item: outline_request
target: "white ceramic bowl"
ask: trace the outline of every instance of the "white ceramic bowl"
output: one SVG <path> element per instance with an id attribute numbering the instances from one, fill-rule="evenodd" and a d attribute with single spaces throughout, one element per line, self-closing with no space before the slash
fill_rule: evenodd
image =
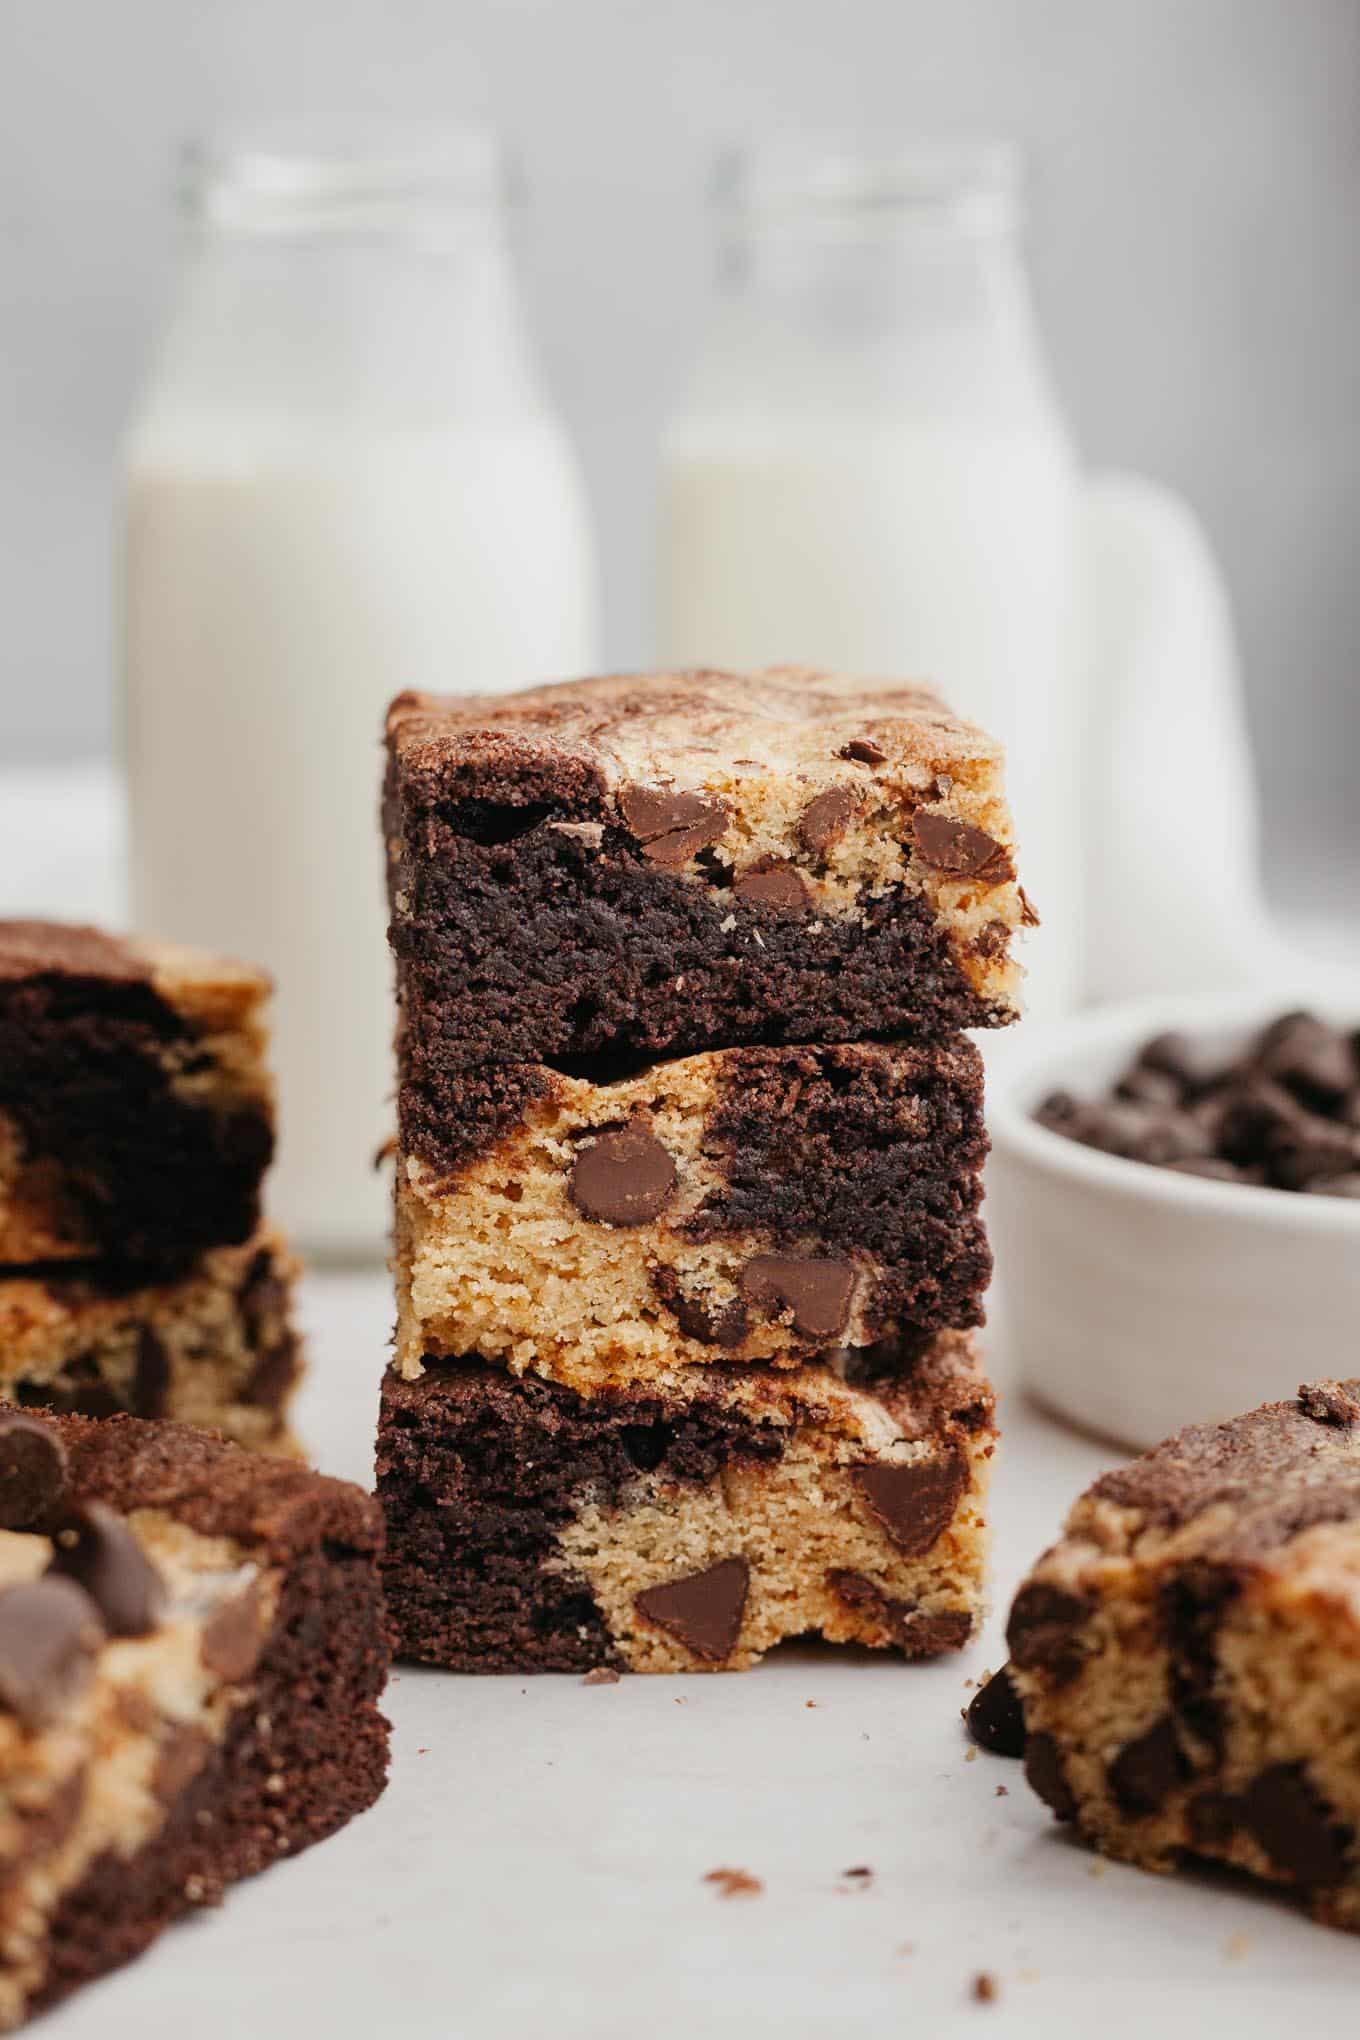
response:
<path id="1" fill-rule="evenodd" d="M 1303 1381 L 1360 1374 L 1360 1202 L 1213 1181 L 1107 1155 L 1036 1125 L 1032 1110 L 1054 1089 L 1092 1097 L 1108 1087 L 1149 1037 L 1172 1027 L 1232 1048 L 1292 1002 L 1277 995 L 1227 1004 L 1179 1001 L 1112 1007 L 1056 1024 L 1021 1029 L 989 1057 L 989 1123 L 994 1145 L 987 1173 L 987 1202 L 1012 1353 L 1025 1385 L 1055 1412 L 1130 1446 L 1148 1447 L 1189 1422 L 1224 1419 L 1266 1400 L 1292 1396 Z M 1355 1025 L 1360 1001 L 1350 1014 L 1312 1004 L 1326 1018 Z"/>

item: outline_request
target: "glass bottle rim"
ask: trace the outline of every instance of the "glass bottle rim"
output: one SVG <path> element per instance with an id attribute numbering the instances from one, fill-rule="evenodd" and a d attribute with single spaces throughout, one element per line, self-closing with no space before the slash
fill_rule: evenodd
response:
<path id="1" fill-rule="evenodd" d="M 1022 209 L 1022 168 L 1019 150 L 1008 141 L 918 140 L 880 144 L 830 139 L 776 137 L 723 150 L 716 161 L 711 188 L 713 201 L 725 224 L 736 230 L 848 229 L 917 224 L 980 231 L 1010 231 L 1019 226 Z"/>
<path id="2" fill-rule="evenodd" d="M 181 210 L 194 224 L 231 231 L 261 234 L 396 227 L 405 219 L 496 207 L 517 195 L 516 180 L 498 137 L 487 126 L 455 124 L 426 128 L 379 128 L 359 121 L 288 126 L 278 132 L 198 138 L 183 145 L 178 156 L 176 191 Z"/>

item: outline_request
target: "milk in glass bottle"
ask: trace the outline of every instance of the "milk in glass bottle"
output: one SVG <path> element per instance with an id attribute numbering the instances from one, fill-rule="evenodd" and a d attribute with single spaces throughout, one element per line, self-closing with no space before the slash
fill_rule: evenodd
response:
<path id="1" fill-rule="evenodd" d="M 234 952 L 274 972 L 282 1147 L 270 1201 L 306 1246 L 340 1255 L 377 1251 L 386 1227 L 386 1192 L 372 1160 L 391 1125 L 391 978 L 386 960 L 378 802 L 382 707 L 399 690 L 494 691 L 591 668 L 596 658 L 594 564 L 577 466 L 535 372 L 512 281 L 497 149 L 482 134 L 458 133 L 377 148 L 196 153 L 187 171 L 188 247 L 177 301 L 126 451 L 124 647 L 135 919 L 148 930 Z"/>
<path id="2" fill-rule="evenodd" d="M 1026 943 L 1031 1009 L 1055 1011 L 1073 1000 L 1079 972 L 1081 861 L 1074 592 L 1078 485 L 1071 448 L 1045 371 L 1018 248 L 1016 178 L 1003 150 L 933 149 L 875 160 L 773 149 L 726 165 L 717 190 L 721 265 L 716 303 L 687 399 L 664 442 L 659 633 L 666 662 L 748 666 L 792 662 L 931 680 L 955 707 L 1006 740 L 1024 877 L 1046 925 Z"/>

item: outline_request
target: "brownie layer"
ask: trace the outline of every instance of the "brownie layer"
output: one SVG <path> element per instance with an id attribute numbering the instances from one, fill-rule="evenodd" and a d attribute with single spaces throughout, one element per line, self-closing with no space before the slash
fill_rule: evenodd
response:
<path id="1" fill-rule="evenodd" d="M 1360 1931 L 1360 1382 L 1306 1386 L 1295 1403 L 1269 1405 L 1227 1425 L 1195 1427 L 1098 1483 L 1074 1506 L 1061 1541 L 1040 1560 L 1016 1597 L 1009 1623 L 1010 1676 L 1023 1708 L 1026 1770 L 1031 1784 L 1060 1817 L 1106 1853 L 1160 1871 L 1187 1857 L 1220 1861 L 1300 1892 L 1317 1918 Z"/>
<path id="2" fill-rule="evenodd" d="M 586 1389 L 603 1380 L 650 1379 L 700 1361 L 803 1361 L 836 1346 L 918 1345 L 933 1331 L 979 1324 L 991 1262 L 978 1209 L 985 1152 L 981 1061 L 970 1043 L 958 1038 L 928 1046 L 741 1049 L 672 1061 L 609 1084 L 562 1076 L 542 1067 L 531 1073 L 535 1097 L 511 1128 L 461 1167 L 437 1171 L 418 1157 L 404 1157 L 398 1178 L 398 1366 L 413 1376 L 425 1355 L 476 1353 Z M 447 1124 L 468 1130 L 458 1085 Z M 499 1072 L 476 1072 L 478 1085 L 494 1088 Z M 523 1088 L 514 1070 L 504 1073 L 511 1095 Z"/>
<path id="3" fill-rule="evenodd" d="M 1033 917 L 1015 880 L 998 748 L 922 691 L 807 672 L 754 675 L 695 674 L 586 681 L 495 700 L 400 697 L 390 713 L 385 825 L 406 1076 L 436 1107 L 424 1137 L 438 1140 L 438 1093 L 460 1065 L 624 1053 L 657 1056 L 751 1043 L 885 1039 L 1003 1023 L 1015 1016 L 1019 971 L 1010 954 L 1013 932 Z"/>
<path id="4" fill-rule="evenodd" d="M 25 1407 L 96 1417 L 125 1413 L 148 1418 L 170 1417 L 220 1432 L 245 1446 L 273 1453 L 297 1450 L 287 1427 L 288 1409 L 302 1370 L 301 1347 L 293 1322 L 292 1288 L 299 1268 L 278 1235 L 267 1227 L 242 1246 L 213 1249 L 168 1281 L 148 1282 L 144 1270 L 102 1264 L 94 1269 L 71 1263 L 0 1276 L 0 1399 Z"/>
<path id="5" fill-rule="evenodd" d="M 274 1150 L 272 1092 L 263 1062 L 262 1010 L 270 987 L 260 974 L 215 957 L 48 924 L 0 923 L 0 1266 L 72 1258 L 167 1259 L 248 1238 L 258 1224 L 260 1180 Z"/>
<path id="6" fill-rule="evenodd" d="M 979 1610 L 985 1535 L 981 1506 L 993 1439 L 991 1395 L 967 1338 L 948 1335 L 932 1343 L 907 1380 L 880 1399 L 849 1387 L 824 1366 L 776 1375 L 766 1369 L 694 1370 L 686 1394 L 607 1391 L 588 1399 L 534 1376 L 518 1380 L 479 1360 L 430 1362 L 420 1381 L 386 1377 L 378 1443 L 378 1493 L 387 1518 L 386 1584 L 396 1646 L 403 1656 L 465 1670 L 566 1671 L 608 1664 L 644 1671 L 744 1668 L 780 1639 L 810 1631 L 923 1656 L 962 1645 Z"/>
<path id="7" fill-rule="evenodd" d="M 376 1504 L 355 1487 L 251 1456 L 182 1425 L 8 1415 L 0 1425 L 0 1899 L 0 2016 L 8 2026 L 138 1952 L 176 1914 L 220 1901 L 227 1884 L 327 1834 L 376 1798 L 386 1775 L 386 1725 L 376 1706 L 386 1671 L 385 1619 L 378 1572 L 381 1520 Z"/>

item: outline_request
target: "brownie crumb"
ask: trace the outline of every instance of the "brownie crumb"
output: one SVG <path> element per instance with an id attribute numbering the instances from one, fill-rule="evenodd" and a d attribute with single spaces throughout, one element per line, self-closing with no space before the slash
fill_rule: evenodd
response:
<path id="1" fill-rule="evenodd" d="M 1000 1987 L 997 1978 L 991 1972 L 979 1972 L 974 1979 L 972 1987 L 972 1996 L 979 2003 L 995 2003 L 1000 1996 Z"/>
<path id="2" fill-rule="evenodd" d="M 588 1686 L 597 1686 L 612 1685 L 620 1682 L 620 1673 L 614 1667 L 606 1665 L 598 1665 L 591 1670 L 583 1677 L 582 1684 Z"/>
<path id="3" fill-rule="evenodd" d="M 729 1898 L 760 1895 L 764 1889 L 763 1881 L 743 1869 L 735 1868 L 717 1868 L 705 1874 L 703 1881 L 718 1886 L 720 1897 Z"/>

